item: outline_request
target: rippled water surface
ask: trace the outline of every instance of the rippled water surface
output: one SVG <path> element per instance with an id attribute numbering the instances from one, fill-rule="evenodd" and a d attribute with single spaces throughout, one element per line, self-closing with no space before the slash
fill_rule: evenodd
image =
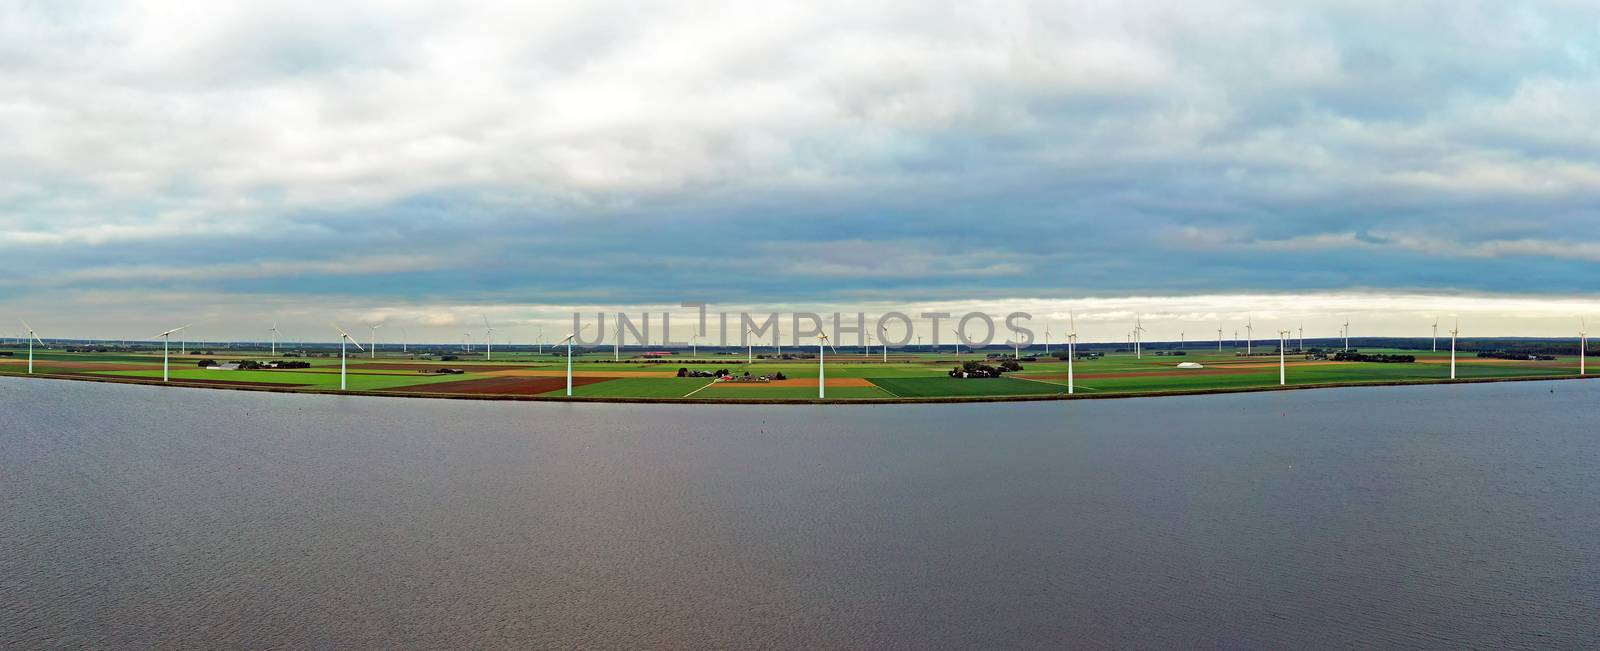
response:
<path id="1" fill-rule="evenodd" d="M 1600 636 L 1600 381 L 1370 388 L 1062 403 L 851 406 L 573 405 L 291 395 L 0 378 L 0 647 L 163 647 L 976 648 L 1013 647 L 1596 647 Z"/>

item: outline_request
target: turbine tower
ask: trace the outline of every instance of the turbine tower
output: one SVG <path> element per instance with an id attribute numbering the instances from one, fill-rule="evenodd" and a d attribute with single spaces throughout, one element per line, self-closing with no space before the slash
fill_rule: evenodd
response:
<path id="1" fill-rule="evenodd" d="M 1438 319 L 1436 318 L 1432 325 L 1432 333 L 1431 346 L 1432 352 L 1437 352 Z"/>
<path id="2" fill-rule="evenodd" d="M 827 336 L 825 332 L 821 332 L 818 341 L 819 350 L 818 361 L 819 359 L 818 390 L 819 399 L 825 399 L 825 356 L 824 345 L 837 351 Z"/>
<path id="3" fill-rule="evenodd" d="M 279 332 L 278 329 L 278 324 L 276 320 L 273 323 L 271 330 L 271 356 L 276 357 L 276 344 Z"/>
<path id="4" fill-rule="evenodd" d="M 169 359 L 170 337 L 173 334 L 183 330 L 190 325 L 186 325 L 181 327 L 167 331 L 155 336 L 163 339 L 163 382 L 169 382 Z M 31 354 L 30 356 L 30 373 L 31 371 Z"/>
<path id="5" fill-rule="evenodd" d="M 375 353 L 378 346 L 376 339 L 376 330 L 383 327 L 384 323 L 380 323 L 378 324 L 369 326 L 371 333 L 371 348 L 369 351 L 369 359 L 375 358 Z"/>
<path id="6" fill-rule="evenodd" d="M 1142 321 L 1140 317 L 1136 316 L 1133 333 L 1133 340 L 1134 350 L 1136 354 L 1136 359 L 1142 359 L 1142 334 L 1147 330 L 1142 327 Z"/>
<path id="7" fill-rule="evenodd" d="M 1586 374 L 1586 319 L 1581 319 L 1579 335 L 1580 341 L 1580 351 L 1579 355 L 1580 369 L 1580 377 Z"/>
<path id="8" fill-rule="evenodd" d="M 567 353 L 566 382 L 566 396 L 571 398 L 573 389 L 572 380 L 572 343 L 577 334 L 581 333 L 589 325 L 584 323 L 581 327 L 554 344 L 558 346 L 562 343 L 566 343 Z"/>
<path id="9" fill-rule="evenodd" d="M 492 337 L 494 330 L 488 321 L 486 315 L 480 314 L 486 328 L 486 360 L 492 360 Z"/>
<path id="10" fill-rule="evenodd" d="M 38 339 L 33 329 L 25 321 L 21 321 L 27 331 L 28 335 L 29 356 L 28 357 L 28 374 L 33 374 L 34 370 L 34 349 L 33 345 L 36 341 L 41 348 L 47 348 L 43 341 Z"/>
<path id="11" fill-rule="evenodd" d="M 1292 333 L 1288 330 L 1279 330 L 1280 342 L 1279 341 L 1280 364 L 1280 386 L 1286 385 L 1286 359 L 1285 355 L 1286 343 L 1288 336 Z"/>
<path id="12" fill-rule="evenodd" d="M 1344 351 L 1347 352 L 1350 350 L 1349 341 L 1349 329 L 1350 323 L 1346 320 L 1343 327 L 1344 345 Z"/>
<path id="13" fill-rule="evenodd" d="M 1069 311 L 1069 331 L 1067 334 L 1067 339 L 1069 351 L 1068 359 L 1067 378 L 1068 394 L 1073 394 L 1075 391 L 1074 374 L 1075 346 L 1077 335 L 1075 328 L 1075 318 Z"/>
<path id="14" fill-rule="evenodd" d="M 1223 341 L 1223 329 L 1219 328 L 1217 331 L 1217 350 L 1219 353 L 1222 351 Z"/>
<path id="15" fill-rule="evenodd" d="M 1455 380 L 1457 376 L 1456 361 L 1456 344 L 1459 328 L 1459 319 L 1456 319 L 1454 327 L 1450 332 L 1451 336 L 1451 352 L 1450 375 L 1450 380 Z"/>
<path id="16" fill-rule="evenodd" d="M 1247 347 L 1246 355 L 1247 357 L 1251 355 L 1253 351 L 1253 316 L 1250 316 L 1247 321 L 1246 329 L 1247 333 L 1246 341 Z"/>
<path id="17" fill-rule="evenodd" d="M 343 391 L 347 389 L 347 362 L 346 343 L 357 345 L 358 350 L 362 349 L 358 341 L 336 325 L 332 326 L 340 333 L 341 357 L 340 382 L 340 390 Z"/>

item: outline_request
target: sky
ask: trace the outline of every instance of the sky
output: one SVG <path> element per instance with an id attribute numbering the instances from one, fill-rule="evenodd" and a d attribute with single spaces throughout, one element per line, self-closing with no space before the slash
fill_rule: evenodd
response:
<path id="1" fill-rule="evenodd" d="M 25 318 L 45 337 L 140 338 L 190 322 L 198 339 L 262 339 L 274 320 L 288 339 L 331 340 L 329 324 L 386 323 L 412 340 L 454 341 L 489 317 L 512 343 L 566 333 L 573 312 L 662 310 L 691 300 L 734 311 L 1031 311 L 1038 329 L 1074 314 L 1085 340 L 1119 340 L 1140 314 L 1152 340 L 1239 327 L 1247 320 L 1331 337 L 1347 319 L 1356 335 L 1426 335 L 1434 318 L 1463 319 L 1463 334 L 1575 336 L 1580 318 L 1600 319 L 1600 11 L 1595 2 L 870 2 L 360 2 L 65 2 L 0 2 L 0 334 L 15 336 Z"/>

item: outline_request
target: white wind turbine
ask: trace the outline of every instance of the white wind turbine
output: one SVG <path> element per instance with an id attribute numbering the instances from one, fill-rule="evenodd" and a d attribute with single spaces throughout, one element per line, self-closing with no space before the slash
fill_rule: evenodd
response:
<path id="1" fill-rule="evenodd" d="M 358 350 L 363 350 L 359 343 L 345 331 L 336 325 L 332 326 L 340 333 L 341 357 L 340 382 L 340 391 L 346 390 L 347 384 L 347 359 L 346 346 L 347 342 L 357 346 Z"/>
<path id="2" fill-rule="evenodd" d="M 955 341 L 954 343 L 958 360 L 961 359 L 962 352 L 961 351 L 961 334 L 959 330 L 953 328 L 952 332 L 955 336 Z"/>
<path id="3" fill-rule="evenodd" d="M 1450 379 L 1454 380 L 1457 376 L 1456 359 L 1456 344 L 1459 328 L 1459 319 L 1457 318 L 1454 326 L 1450 332 L 1451 336 L 1451 354 Z"/>
<path id="4" fill-rule="evenodd" d="M 271 335 L 271 356 L 276 356 L 276 345 L 279 333 L 277 320 L 275 320 L 270 331 Z"/>
<path id="5" fill-rule="evenodd" d="M 371 349 L 365 352 L 369 352 L 369 358 L 375 358 L 375 353 L 378 346 L 376 338 L 376 330 L 383 327 L 384 323 L 380 323 L 375 325 L 369 325 L 371 332 Z"/>
<path id="6" fill-rule="evenodd" d="M 1343 326 L 1344 345 L 1344 349 L 1347 353 L 1350 349 L 1349 342 L 1349 328 L 1350 324 L 1347 319 Z"/>
<path id="7" fill-rule="evenodd" d="M 176 328 L 155 335 L 163 340 L 163 382 L 169 382 L 169 358 L 170 336 L 187 328 L 190 325 L 186 325 Z"/>
<path id="8" fill-rule="evenodd" d="M 880 346 L 882 350 L 882 359 L 883 363 L 887 363 L 887 346 L 886 342 L 887 338 L 887 327 L 881 324 L 879 328 L 880 334 Z"/>
<path id="9" fill-rule="evenodd" d="M 1135 326 L 1133 332 L 1133 343 L 1136 355 L 1136 359 L 1142 359 L 1142 334 L 1147 331 L 1142 326 L 1142 319 L 1136 316 Z"/>
<path id="10" fill-rule="evenodd" d="M 747 365 L 753 364 L 753 341 L 750 337 L 751 333 L 754 332 L 754 328 L 748 328 L 744 333 L 744 338 L 746 339 L 747 347 Z"/>
<path id="11" fill-rule="evenodd" d="M 825 399 L 825 359 L 824 344 L 829 348 L 833 348 L 837 352 L 825 332 L 820 332 L 818 338 L 818 342 L 819 352 L 818 356 L 819 362 L 819 368 L 818 383 L 819 399 Z"/>
<path id="12" fill-rule="evenodd" d="M 1303 331 L 1304 331 L 1303 324 L 1298 326 L 1298 337 L 1299 341 L 1297 349 L 1299 351 L 1303 351 L 1306 349 L 1304 348 Z"/>
<path id="13" fill-rule="evenodd" d="M 1067 362 L 1067 380 L 1068 394 L 1073 394 L 1075 391 L 1074 374 L 1075 346 L 1077 335 L 1075 328 L 1075 318 L 1069 311 L 1069 332 L 1066 334 L 1069 351 Z"/>
<path id="14" fill-rule="evenodd" d="M 27 331 L 29 351 L 28 362 L 28 374 L 33 374 L 34 370 L 34 343 L 37 342 L 41 348 L 48 348 L 36 335 L 34 330 L 25 321 L 21 321 Z"/>
<path id="15" fill-rule="evenodd" d="M 484 323 L 486 328 L 486 333 L 485 337 L 486 345 L 486 360 L 492 360 L 492 337 L 494 330 L 488 321 L 486 315 L 480 314 L 480 316 Z"/>
<path id="16" fill-rule="evenodd" d="M 1223 341 L 1223 336 L 1224 332 L 1222 328 L 1218 328 L 1217 331 L 1217 350 L 1219 353 L 1222 351 Z"/>
<path id="17" fill-rule="evenodd" d="M 1286 360 L 1285 353 L 1287 338 L 1292 333 L 1288 330 L 1279 330 L 1280 342 L 1279 341 L 1280 364 L 1280 386 L 1286 385 Z"/>
<path id="18" fill-rule="evenodd" d="M 402 354 L 408 354 L 408 347 L 409 335 L 407 329 L 403 327 L 399 327 L 402 334 Z"/>
<path id="19" fill-rule="evenodd" d="M 620 361 L 620 349 L 622 338 L 622 325 L 620 317 L 616 321 L 614 345 L 614 361 Z"/>
<path id="20" fill-rule="evenodd" d="M 1580 352 L 1579 356 L 1580 368 L 1580 377 L 1586 374 L 1586 320 L 1581 318 L 1579 335 L 1580 341 Z"/>
<path id="21" fill-rule="evenodd" d="M 1044 331 L 1044 353 L 1046 358 L 1048 358 L 1050 353 L 1049 351 L 1050 339 L 1049 321 L 1047 319 Z"/>
<path id="22" fill-rule="evenodd" d="M 589 325 L 584 323 L 581 327 L 554 344 L 558 346 L 564 342 L 566 345 L 567 358 L 566 377 L 566 396 L 571 398 L 573 389 L 572 382 L 572 345 L 574 338 Z"/>
<path id="23" fill-rule="evenodd" d="M 1432 325 L 1432 345 L 1431 347 L 1433 352 L 1437 352 L 1438 319 L 1436 318 Z"/>
<path id="24" fill-rule="evenodd" d="M 1248 317 L 1246 329 L 1247 333 L 1246 340 L 1247 348 L 1246 353 L 1247 357 L 1251 355 L 1253 351 L 1253 315 Z"/>
<path id="25" fill-rule="evenodd" d="M 544 338 L 544 330 L 541 325 L 538 330 L 539 333 L 538 338 L 538 352 L 541 356 L 543 352 Z"/>

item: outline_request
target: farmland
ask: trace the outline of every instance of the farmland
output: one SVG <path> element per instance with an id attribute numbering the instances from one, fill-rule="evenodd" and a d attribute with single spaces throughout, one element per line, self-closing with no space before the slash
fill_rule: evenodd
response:
<path id="1" fill-rule="evenodd" d="M 706 352 L 694 358 L 685 352 L 662 359 L 614 358 L 608 349 L 575 355 L 571 399 L 718 402 L 818 402 L 816 359 L 757 359 L 748 364 L 744 354 Z M 1038 399 L 1068 397 L 1068 364 L 1051 356 L 1021 363 L 1022 368 L 998 378 L 952 378 L 948 371 L 962 362 L 987 361 L 982 354 L 893 352 L 887 361 L 876 355 L 840 355 L 827 358 L 825 401 Z M 548 354 L 499 354 L 491 361 L 479 356 L 443 361 L 386 351 L 373 357 L 350 357 L 345 378 L 348 391 L 376 395 L 532 399 L 568 399 L 566 358 Z M 1279 389 L 1277 356 L 1240 356 L 1233 350 L 1192 348 L 1182 356 L 1117 352 L 1073 364 L 1073 398 Z M 307 369 L 219 370 L 200 368 L 199 361 L 273 360 L 265 351 L 231 350 L 216 355 L 172 355 L 169 384 L 178 386 L 310 392 L 340 392 L 340 360 L 335 356 L 306 357 Z M 1373 348 L 1363 353 L 1415 355 L 1415 363 L 1341 362 L 1290 354 L 1284 367 L 1289 388 L 1345 385 L 1450 382 L 1449 353 Z M 102 353 L 37 350 L 33 358 L 36 377 L 162 384 L 162 358 L 159 353 L 121 351 Z M 1456 359 L 1458 381 L 1473 381 L 1577 377 L 1579 360 L 1571 356 L 1542 361 L 1494 359 L 1462 355 Z M 14 350 L 11 357 L 0 357 L 0 375 L 26 375 L 26 352 Z M 708 372 L 724 370 L 737 377 L 730 381 L 677 376 L 679 368 Z M 747 373 L 753 378 L 783 376 L 781 380 L 736 381 Z M 1203 368 L 1179 369 L 1178 362 L 1198 362 Z"/>

